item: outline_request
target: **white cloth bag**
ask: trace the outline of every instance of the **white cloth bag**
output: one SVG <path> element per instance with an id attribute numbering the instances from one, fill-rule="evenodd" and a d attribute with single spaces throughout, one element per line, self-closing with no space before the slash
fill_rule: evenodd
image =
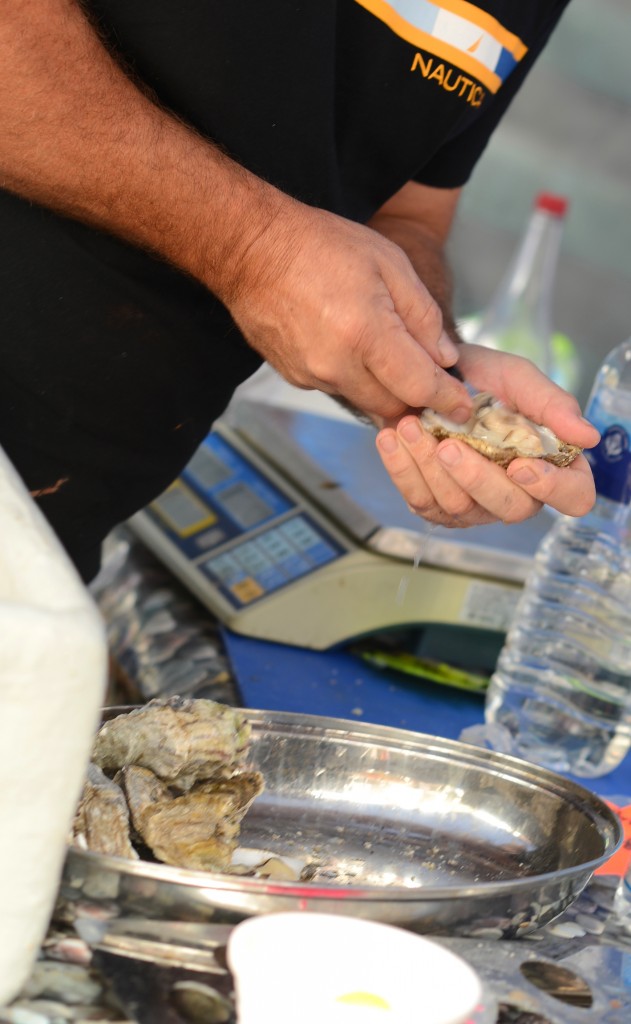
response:
<path id="1" fill-rule="evenodd" d="M 49 922 L 62 869 L 68 833 L 85 774 L 105 692 L 107 669 L 107 648 L 102 618 L 65 552 L 4 453 L 0 449 L 0 1007 L 18 995 L 31 970 Z"/>

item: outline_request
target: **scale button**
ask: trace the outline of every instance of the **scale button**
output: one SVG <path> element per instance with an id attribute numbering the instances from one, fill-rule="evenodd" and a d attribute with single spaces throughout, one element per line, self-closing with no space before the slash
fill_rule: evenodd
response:
<path id="1" fill-rule="evenodd" d="M 306 574 L 312 569 L 312 565 L 298 554 L 294 554 L 289 557 L 283 559 L 279 564 L 279 568 L 286 574 L 289 579 L 294 579 Z"/>
<path id="2" fill-rule="evenodd" d="M 235 582 L 244 580 L 246 577 L 242 567 L 234 556 L 228 552 L 207 561 L 204 566 L 207 572 L 213 575 L 223 583 L 231 586 Z"/>
<path id="3" fill-rule="evenodd" d="M 195 546 L 203 552 L 211 548 L 216 547 L 226 539 L 226 534 L 224 530 L 219 527 L 216 527 L 206 531 L 194 539 Z"/>
<path id="4" fill-rule="evenodd" d="M 264 594 L 264 590 L 256 580 L 251 577 L 247 577 L 229 586 L 233 594 L 242 604 L 246 604 L 260 597 Z"/>
<path id="5" fill-rule="evenodd" d="M 325 564 L 335 558 L 336 553 L 330 545 L 323 541 L 322 541 L 308 548 L 305 553 L 316 564 Z"/>
<path id="6" fill-rule="evenodd" d="M 287 579 L 285 575 L 273 567 L 269 568 L 257 574 L 257 578 L 266 593 L 279 588 L 287 583 Z"/>

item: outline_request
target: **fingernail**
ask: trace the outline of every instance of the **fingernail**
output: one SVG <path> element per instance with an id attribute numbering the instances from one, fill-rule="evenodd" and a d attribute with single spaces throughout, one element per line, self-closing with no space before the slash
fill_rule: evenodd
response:
<path id="1" fill-rule="evenodd" d="M 442 360 L 448 364 L 458 359 L 459 354 L 459 348 L 446 334 L 442 334 L 437 343 L 438 351 Z"/>
<path id="2" fill-rule="evenodd" d="M 462 460 L 462 454 L 457 445 L 450 444 L 443 447 L 438 448 L 437 453 L 439 460 L 444 464 L 448 466 L 455 466 Z"/>
<path id="3" fill-rule="evenodd" d="M 522 467 L 513 473 L 510 478 L 514 481 L 521 485 L 530 485 L 536 483 L 538 478 L 534 471 L 527 467 Z"/>
<path id="4" fill-rule="evenodd" d="M 378 437 L 378 442 L 381 449 L 385 454 L 392 454 L 398 449 L 398 441 L 394 433 L 386 433 Z"/>
<path id="5" fill-rule="evenodd" d="M 453 421 L 460 424 L 465 423 L 472 415 L 471 407 L 461 406 L 449 413 L 448 418 Z"/>
<path id="6" fill-rule="evenodd" d="M 402 424 L 399 429 L 401 435 L 406 442 L 410 444 L 415 444 L 421 439 L 421 430 L 417 421 L 411 419 Z"/>

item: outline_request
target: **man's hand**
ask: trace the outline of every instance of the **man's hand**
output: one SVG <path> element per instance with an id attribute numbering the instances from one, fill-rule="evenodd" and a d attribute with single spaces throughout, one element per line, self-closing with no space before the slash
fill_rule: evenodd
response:
<path id="1" fill-rule="evenodd" d="M 567 468 L 560 469 L 540 459 L 520 458 L 513 461 L 505 471 L 462 442 L 450 438 L 439 442 L 422 430 L 416 416 L 409 415 L 378 433 L 377 446 L 386 469 L 411 510 L 431 522 L 453 527 L 465 527 L 498 521 L 515 523 L 534 516 L 545 503 L 565 514 L 581 517 L 592 508 L 595 498 L 593 478 L 586 459 L 581 455 Z M 588 448 L 595 445 L 599 438 L 597 430 L 582 417 L 577 401 L 549 380 L 528 360 L 472 345 L 463 345 L 458 365 L 466 379 L 480 390 L 486 390 L 534 421 L 547 426 L 563 440 Z"/>
<path id="2" fill-rule="evenodd" d="M 470 413 L 471 403 L 465 388 L 441 369 L 456 362 L 459 350 L 444 331 L 441 311 L 419 278 L 401 248 L 376 231 L 322 211 L 295 203 L 281 210 L 261 238 L 246 252 L 235 291 L 225 301 L 250 344 L 292 384 L 341 396 L 354 407 L 374 416 L 392 419 L 411 407 L 432 406 L 463 420 Z"/>

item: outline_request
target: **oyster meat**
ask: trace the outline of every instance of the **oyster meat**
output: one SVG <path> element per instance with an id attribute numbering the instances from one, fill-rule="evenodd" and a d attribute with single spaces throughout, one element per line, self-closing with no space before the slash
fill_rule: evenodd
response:
<path id="1" fill-rule="evenodd" d="M 479 393 L 474 399 L 473 415 L 463 425 L 453 422 L 431 409 L 424 409 L 420 416 L 422 427 L 439 440 L 451 437 L 463 441 L 491 460 L 505 468 L 516 457 L 541 458 L 560 467 L 569 465 L 583 449 L 578 446 L 561 441 L 549 428 L 536 424 L 522 414 L 512 411 L 488 393 Z"/>

